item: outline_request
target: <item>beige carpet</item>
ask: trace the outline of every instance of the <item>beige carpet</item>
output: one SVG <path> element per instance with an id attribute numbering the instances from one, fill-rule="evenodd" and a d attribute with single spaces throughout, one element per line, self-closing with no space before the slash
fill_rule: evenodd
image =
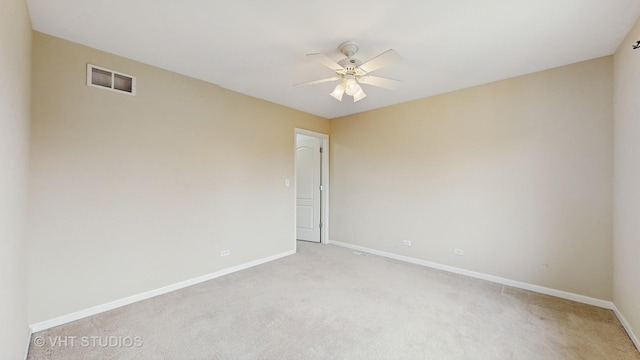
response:
<path id="1" fill-rule="evenodd" d="M 372 255 L 359 255 L 350 250 L 330 245 L 299 243 L 297 254 L 253 268 L 42 332 L 33 335 L 28 359 L 363 359 L 491 359 L 640 359 L 640 355 L 611 311 Z"/>

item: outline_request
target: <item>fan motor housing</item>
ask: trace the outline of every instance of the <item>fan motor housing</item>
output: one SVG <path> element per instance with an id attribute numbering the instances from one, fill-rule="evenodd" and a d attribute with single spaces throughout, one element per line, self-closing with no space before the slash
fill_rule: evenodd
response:
<path id="1" fill-rule="evenodd" d="M 358 59 L 351 58 L 348 58 L 338 61 L 338 64 L 342 66 L 347 72 L 355 72 L 356 70 L 362 63 L 363 62 Z"/>

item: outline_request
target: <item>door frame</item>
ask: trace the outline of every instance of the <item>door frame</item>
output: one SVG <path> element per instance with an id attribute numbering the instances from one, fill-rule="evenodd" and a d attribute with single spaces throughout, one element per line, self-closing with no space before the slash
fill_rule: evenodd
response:
<path id="1" fill-rule="evenodd" d="M 329 193 L 330 189 L 329 182 L 329 135 L 317 132 L 299 128 L 295 128 L 294 131 L 293 161 L 294 167 L 294 171 L 293 175 L 294 181 L 293 206 L 294 221 L 293 226 L 293 233 L 294 249 L 297 249 L 297 242 L 296 229 L 297 225 L 296 206 L 297 183 L 296 174 L 296 162 L 295 160 L 297 144 L 297 136 L 298 134 L 310 136 L 320 139 L 323 151 L 321 157 L 321 167 L 322 175 L 321 179 L 323 188 L 321 195 L 321 210 L 320 219 L 323 226 L 321 230 L 320 243 L 323 244 L 327 244 L 329 240 Z"/>

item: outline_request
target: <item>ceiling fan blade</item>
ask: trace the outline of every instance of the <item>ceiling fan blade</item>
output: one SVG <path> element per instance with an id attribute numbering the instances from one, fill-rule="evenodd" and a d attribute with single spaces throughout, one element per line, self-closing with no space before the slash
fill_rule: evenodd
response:
<path id="1" fill-rule="evenodd" d="M 336 76 L 334 77 L 333 77 L 322 79 L 306 82 L 293 85 L 295 87 L 306 86 L 318 84 L 322 83 L 327 82 L 335 81 L 340 79 L 341 78 Z"/>
<path id="2" fill-rule="evenodd" d="M 368 76 L 363 76 L 358 79 L 359 82 L 363 84 L 370 85 L 387 89 L 394 90 L 398 88 L 403 81 L 393 79 L 366 75 Z"/>
<path id="3" fill-rule="evenodd" d="M 387 66 L 402 60 L 402 58 L 394 49 L 390 49 L 360 65 L 359 68 L 363 70 L 368 73 Z"/>
<path id="4" fill-rule="evenodd" d="M 312 54 L 307 54 L 308 57 L 311 57 L 323 65 L 335 71 L 340 71 L 344 70 L 344 68 L 336 62 L 330 59 L 326 56 L 323 54 L 319 53 L 316 53 Z"/>

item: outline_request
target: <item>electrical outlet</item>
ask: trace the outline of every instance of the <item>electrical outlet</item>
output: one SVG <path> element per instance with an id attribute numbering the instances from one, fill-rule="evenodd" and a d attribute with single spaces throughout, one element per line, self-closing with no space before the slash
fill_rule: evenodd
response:
<path id="1" fill-rule="evenodd" d="M 222 250 L 221 252 L 221 256 L 226 256 L 230 255 L 230 250 Z"/>
<path id="2" fill-rule="evenodd" d="M 403 240 L 403 245 L 407 246 L 411 246 L 412 244 L 413 243 L 409 240 Z"/>
<path id="3" fill-rule="evenodd" d="M 454 247 L 453 252 L 456 255 L 462 256 L 464 255 L 464 251 L 463 249 L 455 248 Z"/>

